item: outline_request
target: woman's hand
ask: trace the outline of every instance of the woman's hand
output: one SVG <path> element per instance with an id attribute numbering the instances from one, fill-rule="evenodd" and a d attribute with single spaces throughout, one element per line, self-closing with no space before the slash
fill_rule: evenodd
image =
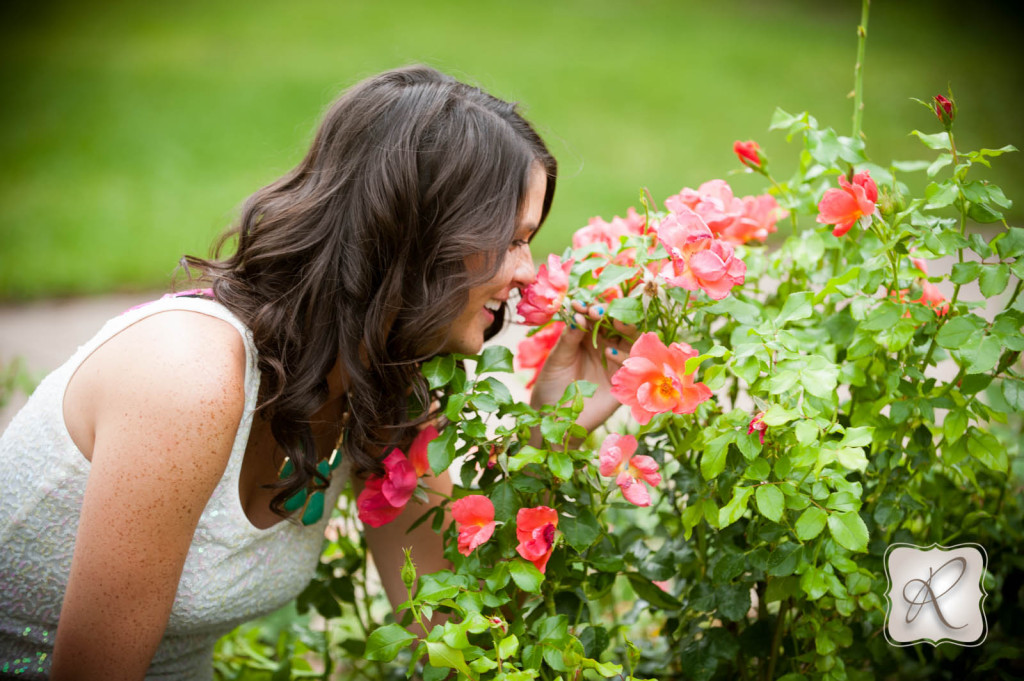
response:
<path id="1" fill-rule="evenodd" d="M 598 390 L 592 397 L 585 399 L 583 411 L 576 422 L 590 431 L 604 423 L 621 404 L 611 393 L 611 377 L 627 357 L 636 333 L 636 329 L 616 321 L 611 322 L 613 331 L 602 329 L 598 334 L 596 348 L 591 339 L 592 325 L 603 316 L 603 306 L 598 304 L 587 307 L 578 302 L 573 302 L 573 324 L 568 325 L 547 359 L 535 383 L 531 396 L 531 404 L 535 409 L 545 404 L 556 404 L 570 383 L 581 379 L 596 384 Z"/>

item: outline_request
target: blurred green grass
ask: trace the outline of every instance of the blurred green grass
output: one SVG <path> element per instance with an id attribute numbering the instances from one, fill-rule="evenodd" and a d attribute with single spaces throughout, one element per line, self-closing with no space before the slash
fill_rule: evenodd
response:
<path id="1" fill-rule="evenodd" d="M 645 185 L 657 199 L 715 177 L 726 177 L 740 194 L 764 190 L 757 178 L 740 174 L 730 146 L 735 139 L 758 139 L 783 175 L 793 167 L 798 149 L 767 129 L 774 108 L 809 112 L 848 135 L 859 2 L 721 0 L 713 4 L 662 0 L 520 0 L 516 3 L 394 0 L 390 2 L 188 0 L 172 3 L 49 1 L 10 9 L 0 32 L 0 77 L 5 99 L 0 111 L 0 300 L 164 288 L 183 253 L 205 254 L 248 194 L 288 170 L 302 155 L 321 112 L 340 91 L 363 77 L 396 66 L 423 61 L 522 104 L 560 161 L 559 189 L 549 223 L 535 241 L 534 257 L 564 248 L 572 231 L 593 215 L 623 214 Z M 875 2 L 869 26 L 865 82 L 867 150 L 877 162 L 920 157 L 924 149 L 907 134 L 915 128 L 935 133 L 939 123 L 909 97 L 928 99 L 951 84 L 959 102 L 958 142 L 964 148 L 1023 145 L 1024 77 L 1019 60 L 1020 8 L 1013 3 Z M 990 177 L 1014 197 L 1024 178 L 1024 161 L 1019 154 L 999 158 Z M 1011 215 L 1018 223 L 1024 214 L 1016 205 Z"/>

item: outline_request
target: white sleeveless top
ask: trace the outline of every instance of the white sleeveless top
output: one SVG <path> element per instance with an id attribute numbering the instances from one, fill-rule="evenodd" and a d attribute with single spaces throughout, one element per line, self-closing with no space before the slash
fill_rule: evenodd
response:
<path id="1" fill-rule="evenodd" d="M 257 356 L 249 330 L 221 304 L 202 298 L 165 297 L 111 320 L 67 362 L 44 379 L 0 439 L 0 677 L 15 673 L 25 678 L 47 678 L 55 635 L 71 562 L 90 463 L 72 442 L 64 423 L 62 402 L 67 384 L 79 365 L 104 342 L 142 318 L 168 310 L 189 310 L 219 318 L 233 325 L 244 338 L 246 351 L 245 406 L 226 469 L 202 514 L 189 549 L 165 633 L 146 679 L 212 679 L 212 650 L 217 639 L 239 624 L 283 606 L 298 595 L 314 575 L 328 516 L 309 528 L 286 519 L 263 531 L 252 526 L 243 511 L 238 492 L 239 476 L 259 390 Z M 347 465 L 335 470 L 324 508 L 332 509 L 347 476 Z"/>

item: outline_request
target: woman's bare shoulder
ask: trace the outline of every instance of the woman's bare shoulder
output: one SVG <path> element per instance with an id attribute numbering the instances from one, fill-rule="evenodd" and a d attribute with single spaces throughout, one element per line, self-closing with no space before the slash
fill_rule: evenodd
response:
<path id="1" fill-rule="evenodd" d="M 245 344 L 238 330 L 225 320 L 192 311 L 173 310 L 158 313 L 142 319 L 113 336 L 85 359 L 69 383 L 64 402 L 64 416 L 69 432 L 81 451 L 89 458 L 97 426 L 130 412 L 142 423 L 173 416 L 177 427 L 191 427 L 189 421 L 198 417 L 229 427 L 239 422 L 245 403 L 244 385 L 246 362 Z"/>

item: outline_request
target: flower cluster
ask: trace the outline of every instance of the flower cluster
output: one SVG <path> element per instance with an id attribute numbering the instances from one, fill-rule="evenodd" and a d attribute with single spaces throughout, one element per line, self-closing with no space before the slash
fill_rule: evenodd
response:
<path id="1" fill-rule="evenodd" d="M 517 554 L 534 564 L 542 574 L 553 551 L 558 523 L 558 513 L 553 509 L 546 506 L 519 509 L 516 519 Z M 458 551 L 466 557 L 491 538 L 496 527 L 494 505 L 485 495 L 473 494 L 457 500 L 450 506 L 458 535 Z"/>
<path id="2" fill-rule="evenodd" d="M 357 498 L 357 508 L 360 521 L 372 527 L 380 527 L 391 522 L 402 512 L 418 486 L 419 479 L 430 470 L 427 454 L 427 445 L 440 434 L 434 426 L 430 425 L 419 432 L 410 445 L 408 458 L 400 449 L 395 448 L 383 461 L 385 471 L 383 475 L 372 475 L 366 480 L 364 488 Z"/>

